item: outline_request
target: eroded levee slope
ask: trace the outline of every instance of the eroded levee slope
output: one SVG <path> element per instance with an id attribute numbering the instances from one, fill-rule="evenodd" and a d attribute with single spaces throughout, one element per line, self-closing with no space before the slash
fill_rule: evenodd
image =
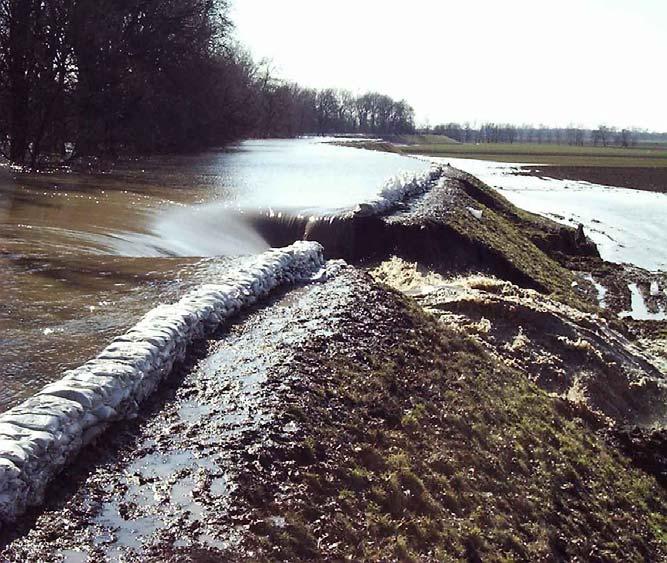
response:
<path id="1" fill-rule="evenodd" d="M 328 256 L 344 256 L 403 293 L 387 288 L 354 267 L 331 261 L 318 280 L 253 306 L 237 323 L 226 325 L 172 373 L 130 421 L 117 422 L 46 490 L 46 506 L 25 516 L 0 539 L 0 560 L 92 560 L 363 559 L 478 560 L 501 554 L 518 559 L 661 559 L 667 556 L 667 496 L 654 477 L 635 468 L 616 446 L 617 442 L 660 479 L 667 466 L 657 453 L 664 441 L 651 448 L 644 435 L 618 434 L 623 425 L 648 431 L 665 425 L 665 378 L 648 354 L 638 348 L 627 325 L 589 299 L 593 286 L 566 266 L 600 260 L 584 234 L 518 210 L 476 179 L 450 168 L 441 168 L 408 182 L 392 184 L 383 196 L 349 213 L 322 217 L 261 216 L 254 219 L 276 245 L 302 238 L 324 240 Z M 486 276 L 455 277 L 480 272 Z"/>
<path id="2" fill-rule="evenodd" d="M 667 424 L 667 379 L 657 366 L 660 362 L 616 329 L 614 323 L 594 312 L 580 310 L 534 291 L 521 288 L 507 281 L 477 275 L 446 278 L 436 273 L 420 270 L 417 265 L 393 257 L 372 271 L 375 278 L 413 297 L 424 309 L 438 318 L 443 324 L 468 336 L 480 343 L 498 362 L 518 370 L 545 390 L 579 404 L 609 419 L 610 424 L 662 428 Z"/>
<path id="3" fill-rule="evenodd" d="M 484 558 L 500 552 L 519 559 L 588 557 L 592 551 L 608 558 L 659 559 L 667 555 L 664 539 L 667 498 L 654 479 L 636 469 L 598 434 L 603 420 L 561 398 L 548 395 L 513 366 L 499 361 L 471 338 L 425 313 L 411 300 L 392 291 L 352 267 L 336 266 L 325 280 L 276 297 L 212 339 L 133 422 L 124 423 L 62 475 L 65 487 L 50 491 L 45 509 L 21 521 L 0 552 L 1 559 L 59 561 L 66 557 L 94 560 L 156 561 L 313 559 Z"/>
<path id="4" fill-rule="evenodd" d="M 323 244 L 329 257 L 343 258 L 354 263 L 365 264 L 396 255 L 422 263 L 442 272 L 487 272 L 546 293 L 555 293 L 563 300 L 577 300 L 571 284 L 576 278 L 557 260 L 561 256 L 597 256 L 596 248 L 584 234 L 541 217 L 517 209 L 501 196 L 472 176 L 451 167 L 435 167 L 429 172 L 413 178 L 404 178 L 395 185 L 391 182 L 377 199 L 359 205 L 355 210 L 323 216 L 315 215 L 298 216 L 271 211 L 249 218 L 272 245 L 283 245 L 295 239 L 315 240 Z"/>

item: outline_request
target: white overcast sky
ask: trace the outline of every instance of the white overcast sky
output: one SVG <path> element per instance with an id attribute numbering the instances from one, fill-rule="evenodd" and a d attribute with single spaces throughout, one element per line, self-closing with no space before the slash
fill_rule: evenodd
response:
<path id="1" fill-rule="evenodd" d="M 409 101 L 416 109 L 418 122 L 435 124 L 447 121 L 504 121 L 518 123 L 595 126 L 602 123 L 622 127 L 631 125 L 667 132 L 667 0 L 232 0 L 232 13 L 238 37 L 257 58 L 269 58 L 280 76 L 308 86 L 345 88 L 358 92 L 376 90 Z"/>

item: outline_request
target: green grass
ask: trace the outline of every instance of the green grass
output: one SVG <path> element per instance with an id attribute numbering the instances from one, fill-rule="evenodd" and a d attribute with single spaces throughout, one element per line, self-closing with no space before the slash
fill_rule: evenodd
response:
<path id="1" fill-rule="evenodd" d="M 633 467 L 597 434 L 598 421 L 560 399 L 551 397 L 518 373 L 491 360 L 482 349 L 461 334 L 442 327 L 406 299 L 390 294 L 369 296 L 362 315 L 381 325 L 389 316 L 393 329 L 383 335 L 381 349 L 373 338 L 356 340 L 355 355 L 321 344 L 316 350 L 324 350 L 298 401 L 299 423 L 307 434 L 304 443 L 314 454 L 291 473 L 293 494 L 281 499 L 290 506 L 286 527 L 267 526 L 251 543 L 262 559 L 401 560 L 541 561 L 546 560 L 664 560 L 667 537 L 667 498 L 655 481 Z M 349 322 L 343 340 L 360 339 L 359 327 Z M 264 522 L 271 521 L 269 503 L 260 505 Z M 377 313 L 378 302 L 389 304 L 383 313 Z"/>
<path id="2" fill-rule="evenodd" d="M 446 145 L 459 144 L 459 142 L 444 135 L 393 135 L 384 137 L 385 140 L 396 144 L 413 145 Z"/>
<path id="3" fill-rule="evenodd" d="M 489 204 L 493 200 L 499 202 L 494 210 L 475 199 L 475 207 L 483 209 L 484 221 L 473 220 L 466 208 L 457 206 L 447 217 L 447 223 L 462 236 L 482 243 L 496 252 L 529 278 L 533 280 L 546 292 L 554 298 L 571 305 L 582 306 L 572 289 L 573 276 L 571 272 L 560 265 L 536 246 L 537 237 L 547 237 L 547 230 L 540 222 L 540 218 L 519 210 L 480 182 L 479 190 L 487 192 Z"/>
<path id="4" fill-rule="evenodd" d="M 663 146 L 646 148 L 642 147 L 632 148 L 577 146 L 545 144 L 477 144 L 443 143 L 431 138 L 424 137 L 422 141 L 415 143 L 405 143 L 409 146 L 394 147 L 401 153 L 443 157 L 466 158 L 532 164 L 548 164 L 574 166 L 593 166 L 612 167 L 616 166 L 633 167 L 667 167 L 667 147 Z M 374 147 L 370 144 L 358 143 L 361 148 L 372 148 L 382 150 L 382 146 Z"/>

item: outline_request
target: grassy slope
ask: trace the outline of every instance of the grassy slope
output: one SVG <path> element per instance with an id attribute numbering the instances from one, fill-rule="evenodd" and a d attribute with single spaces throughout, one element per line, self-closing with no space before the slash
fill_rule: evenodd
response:
<path id="1" fill-rule="evenodd" d="M 335 343 L 313 342 L 318 362 L 289 408 L 289 415 L 306 433 L 297 454 L 285 462 L 290 484 L 280 488 L 279 500 L 250 495 L 252 530 L 245 546 L 261 559 L 286 559 L 443 560 L 461 559 L 498 561 L 578 558 L 582 560 L 661 560 L 667 553 L 667 497 L 654 480 L 635 469 L 596 434 L 596 423 L 561 400 L 550 397 L 517 373 L 493 361 L 467 337 L 443 327 L 406 299 L 376 287 L 358 303 L 357 314 L 379 330 L 371 331 L 350 321 Z"/>
<path id="2" fill-rule="evenodd" d="M 571 272 L 561 266 L 538 248 L 522 230 L 522 226 L 527 230 L 532 228 L 537 238 L 545 233 L 529 221 L 522 223 L 511 219 L 487 207 L 483 209 L 484 215 L 481 221 L 473 219 L 467 210 L 458 208 L 449 215 L 448 224 L 463 236 L 480 241 L 508 259 L 517 269 L 536 282 L 547 293 L 553 297 L 574 306 L 582 306 L 572 289 L 573 276 Z"/>
<path id="3" fill-rule="evenodd" d="M 444 135 L 416 135 L 393 135 L 384 137 L 385 140 L 394 143 L 408 145 L 448 145 L 459 144 L 458 142 Z"/>
<path id="4" fill-rule="evenodd" d="M 451 205 L 444 219 L 447 224 L 464 238 L 481 243 L 509 262 L 520 272 L 534 281 L 541 290 L 562 302 L 584 309 L 589 309 L 576 295 L 572 286 L 575 278 L 570 271 L 562 266 L 551 256 L 544 252 L 554 245 L 553 240 L 558 241 L 560 231 L 563 227 L 546 218 L 527 212 L 516 207 L 500 194 L 476 178 L 463 172 L 455 171 L 454 176 L 463 188 L 455 198 L 457 205 Z M 474 219 L 468 210 L 468 206 L 484 211 L 482 220 Z"/>

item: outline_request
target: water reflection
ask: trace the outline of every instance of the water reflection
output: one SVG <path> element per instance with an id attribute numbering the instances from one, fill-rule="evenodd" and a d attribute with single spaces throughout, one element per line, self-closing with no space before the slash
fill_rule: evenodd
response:
<path id="1" fill-rule="evenodd" d="M 76 366 L 95 354 L 108 340 L 136 322 L 141 315 L 161 301 L 172 301 L 192 285 L 211 278 L 213 264 L 201 257 L 246 255 L 262 251 L 268 246 L 243 218 L 252 209 L 328 210 L 349 208 L 373 195 L 386 178 L 404 170 L 423 170 L 428 164 L 399 156 L 332 146 L 311 140 L 249 141 L 233 148 L 196 155 L 133 160 L 97 168 L 95 172 L 77 170 L 39 175 L 20 175 L 6 167 L 0 169 L 0 412 L 58 376 L 64 368 Z M 225 258 L 214 264 L 225 266 Z"/>

